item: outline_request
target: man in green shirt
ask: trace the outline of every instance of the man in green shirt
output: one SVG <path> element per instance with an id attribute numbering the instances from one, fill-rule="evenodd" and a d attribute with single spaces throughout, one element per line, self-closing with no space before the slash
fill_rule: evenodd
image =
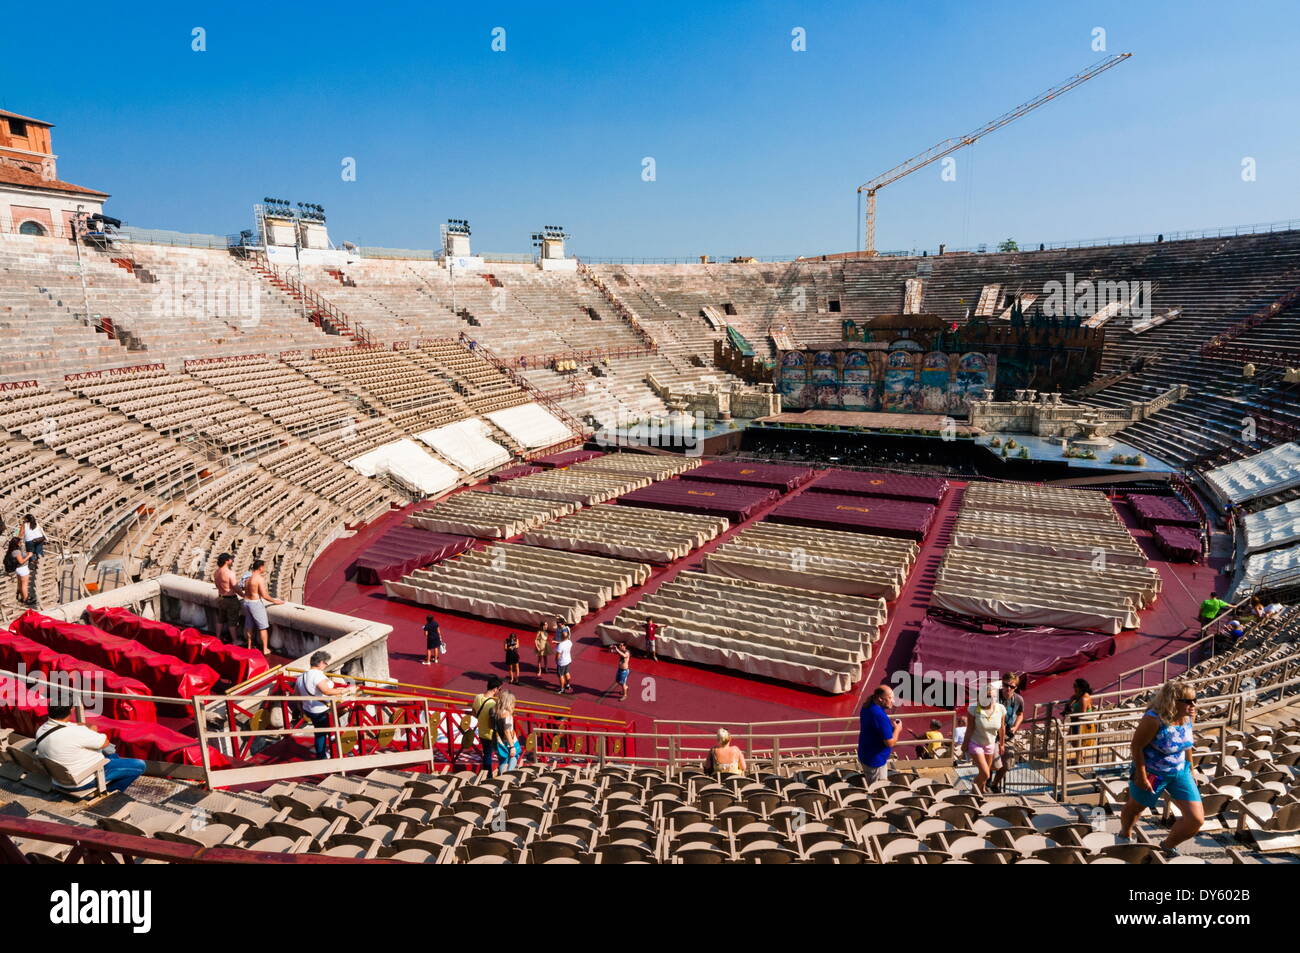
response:
<path id="1" fill-rule="evenodd" d="M 1201 603 L 1199 613 L 1199 618 L 1202 624 L 1212 621 L 1217 617 L 1231 605 L 1215 596 L 1211 596 Z"/>

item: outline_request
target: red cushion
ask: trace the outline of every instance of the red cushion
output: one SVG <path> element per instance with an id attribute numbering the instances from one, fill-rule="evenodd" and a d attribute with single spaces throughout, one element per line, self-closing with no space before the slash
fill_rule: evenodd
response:
<path id="1" fill-rule="evenodd" d="M 190 662 L 206 664 L 217 671 L 221 679 L 234 683 L 240 683 L 268 669 L 269 665 L 260 651 L 225 644 L 216 636 L 204 634 L 193 628 L 180 628 L 164 622 L 144 618 L 120 607 L 89 608 L 86 614 L 95 625 L 107 632 L 136 640 L 158 651 L 175 655 Z"/>
<path id="2" fill-rule="evenodd" d="M 20 663 L 31 673 L 39 672 L 50 673 L 59 672 L 79 675 L 78 688 L 83 691 L 101 690 L 118 694 L 137 695 L 154 694 L 139 680 L 117 674 L 98 665 L 53 650 L 21 635 L 7 630 L 0 630 L 0 667 L 14 671 Z M 104 699 L 104 713 L 113 717 L 150 722 L 156 721 L 156 709 L 152 702 L 142 700 L 120 699 Z"/>
<path id="3" fill-rule="evenodd" d="M 9 676 L 0 676 L 0 728 L 9 728 L 28 737 L 33 737 L 38 726 L 46 719 L 48 710 L 44 695 L 38 688 L 30 687 Z"/>
<path id="4" fill-rule="evenodd" d="M 63 622 L 29 611 L 11 623 L 12 630 L 57 650 L 138 680 L 149 687 L 152 693 L 186 699 L 210 693 L 218 678 L 217 672 L 208 666 L 189 664 L 174 656 L 158 652 L 132 639 L 109 634 L 94 626 Z"/>
<path id="5" fill-rule="evenodd" d="M 121 756 L 147 760 L 199 766 L 203 763 L 201 745 L 194 739 L 166 726 L 154 723 L 141 723 L 96 716 L 86 718 L 87 724 L 108 736 Z M 223 754 L 209 745 L 209 758 L 212 768 L 228 767 L 231 761 Z"/>

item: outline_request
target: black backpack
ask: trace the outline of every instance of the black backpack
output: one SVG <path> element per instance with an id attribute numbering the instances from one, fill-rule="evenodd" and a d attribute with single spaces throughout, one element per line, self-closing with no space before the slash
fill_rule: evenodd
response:
<path id="1" fill-rule="evenodd" d="M 5 553 L 3 561 L 4 572 L 8 574 L 13 574 L 18 567 L 18 560 L 15 551 L 11 550 Z"/>

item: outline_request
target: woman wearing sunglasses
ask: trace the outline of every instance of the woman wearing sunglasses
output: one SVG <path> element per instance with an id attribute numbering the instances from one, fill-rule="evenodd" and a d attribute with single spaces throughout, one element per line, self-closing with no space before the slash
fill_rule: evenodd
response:
<path id="1" fill-rule="evenodd" d="M 1133 767 L 1128 788 L 1129 796 L 1121 815 L 1120 836 L 1129 837 L 1136 821 L 1144 809 L 1157 809 L 1162 795 L 1168 795 L 1178 806 L 1180 817 L 1170 829 L 1161 846 L 1170 850 L 1199 832 L 1204 820 L 1201 795 L 1193 777 L 1187 751 L 1193 747 L 1193 724 L 1197 696 L 1191 686 L 1179 680 L 1169 680 L 1161 686 L 1151 706 L 1139 722 L 1132 740 Z"/>

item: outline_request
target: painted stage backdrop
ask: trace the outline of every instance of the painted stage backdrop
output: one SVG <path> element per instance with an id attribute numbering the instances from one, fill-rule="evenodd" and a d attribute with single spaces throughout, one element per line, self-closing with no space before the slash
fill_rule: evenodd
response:
<path id="1" fill-rule="evenodd" d="M 836 409 L 854 411 L 967 415 L 969 400 L 982 398 L 987 388 L 1001 396 L 1021 387 L 1067 391 L 1087 383 L 1099 367 L 1104 336 L 1090 329 L 1042 320 L 1019 320 L 995 325 L 979 318 L 961 326 L 933 315 L 880 316 L 860 323 L 843 321 L 843 341 L 779 351 L 777 365 L 777 385 L 785 410 Z"/>
<path id="2" fill-rule="evenodd" d="M 781 353 L 779 388 L 784 409 L 834 409 L 899 413 L 966 414 L 969 399 L 981 397 L 984 389 L 996 386 L 996 356 L 975 352 L 960 354 L 926 350 L 915 340 L 897 340 L 885 349 L 849 349 L 838 347 L 828 349 L 789 351 Z"/>

